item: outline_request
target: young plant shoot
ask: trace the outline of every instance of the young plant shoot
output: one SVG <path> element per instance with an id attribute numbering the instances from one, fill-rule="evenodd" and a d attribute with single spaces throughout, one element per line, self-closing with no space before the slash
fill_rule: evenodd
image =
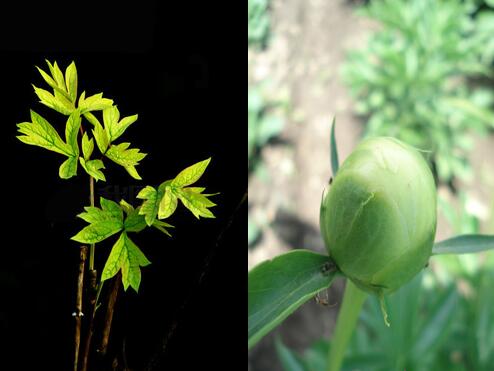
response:
<path id="1" fill-rule="evenodd" d="M 320 214 L 320 224 L 321 232 L 330 256 L 341 271 L 360 289 L 382 296 L 394 291 L 412 279 L 426 264 L 431 254 L 436 230 L 436 190 L 432 174 L 426 162 L 416 149 L 396 139 L 387 137 L 369 138 L 361 142 L 343 164 L 322 200 Z"/>
<path id="2" fill-rule="evenodd" d="M 461 235 L 434 244 L 436 229 L 436 187 L 431 171 L 419 150 L 392 137 L 374 137 L 362 141 L 339 168 L 333 122 L 331 133 L 331 163 L 334 177 L 323 194 L 320 209 L 320 228 L 329 256 L 322 255 L 303 249 L 295 250 L 258 265 L 249 272 L 248 285 L 249 294 L 248 313 L 248 347 L 252 346 L 304 303 L 331 285 L 336 275 L 341 275 L 351 280 L 346 284 L 345 293 L 325 366 L 328 371 L 340 370 L 345 350 L 358 318 L 362 306 L 369 293 L 379 296 L 385 323 L 389 326 L 383 296 L 393 293 L 416 276 L 427 264 L 431 255 L 473 253 L 494 249 L 494 236 L 480 235 Z"/>
<path id="3" fill-rule="evenodd" d="M 156 188 L 146 185 L 136 197 L 144 201 L 135 208 L 125 200 L 110 200 L 99 197 L 100 208 L 95 205 L 94 181 L 105 181 L 105 163 L 109 160 L 123 167 L 132 178 L 140 180 L 140 176 L 136 168 L 147 155 L 121 139 L 132 124 L 137 121 L 139 115 L 122 116 L 114 101 L 103 97 L 102 93 L 90 95 L 84 91 L 78 96 L 79 85 L 76 66 L 73 61 L 63 73 L 56 62 L 47 61 L 48 73 L 38 67 L 39 72 L 52 91 L 44 90 L 33 85 L 36 94 L 42 104 L 67 117 L 65 121 L 64 138 L 60 136 L 58 128 L 64 123 L 59 121 L 54 126 L 34 110 L 30 111 L 30 121 L 17 124 L 19 133 L 18 139 L 27 144 L 37 146 L 57 153 L 65 157 L 59 169 L 59 178 L 68 179 L 78 175 L 79 165 L 89 178 L 90 203 L 78 217 L 89 223 L 71 239 L 90 246 L 88 267 L 89 271 L 90 301 L 92 309 L 84 356 L 80 364 L 78 357 L 79 353 L 81 317 L 80 300 L 82 296 L 85 253 L 81 259 L 77 311 L 73 314 L 76 318 L 74 371 L 87 369 L 90 342 L 93 331 L 94 316 L 100 304 L 98 300 L 103 282 L 115 276 L 122 280 L 124 291 L 130 287 L 137 292 L 141 283 L 141 268 L 150 264 L 143 251 L 136 245 L 131 236 L 149 227 L 156 229 L 170 237 L 169 229 L 174 227 L 166 222 L 176 210 L 179 200 L 197 218 L 215 218 L 210 208 L 216 205 L 208 198 L 214 194 L 204 194 L 204 187 L 191 186 L 200 179 L 210 162 L 210 158 L 189 166 L 172 179 L 164 181 Z M 107 239 L 111 239 L 113 245 L 111 249 L 99 248 L 98 252 L 108 256 L 99 280 L 94 262 L 95 245 Z"/>

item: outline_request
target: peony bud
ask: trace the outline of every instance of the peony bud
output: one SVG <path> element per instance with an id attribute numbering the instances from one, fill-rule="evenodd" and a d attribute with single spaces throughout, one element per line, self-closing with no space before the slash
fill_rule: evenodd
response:
<path id="1" fill-rule="evenodd" d="M 342 272 L 359 287 L 366 291 L 381 295 L 393 292 L 413 278 L 426 264 L 431 254 L 436 228 L 436 190 L 433 177 L 427 163 L 416 149 L 396 139 L 388 137 L 377 137 L 363 140 L 341 166 L 329 189 L 323 196 L 320 214 L 320 226 L 324 241 L 331 257 Z"/>

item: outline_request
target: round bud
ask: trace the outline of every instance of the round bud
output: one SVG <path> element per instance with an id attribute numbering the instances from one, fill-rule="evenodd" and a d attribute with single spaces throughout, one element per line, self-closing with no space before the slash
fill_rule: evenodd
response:
<path id="1" fill-rule="evenodd" d="M 386 294 L 394 291 L 412 279 L 426 264 L 431 254 L 436 228 L 436 190 L 433 177 L 427 163 L 416 149 L 396 139 L 388 137 L 377 137 L 363 140 L 341 166 L 330 187 L 325 193 L 321 205 L 320 226 L 324 241 L 331 257 L 342 272 L 360 288 L 378 294 Z"/>

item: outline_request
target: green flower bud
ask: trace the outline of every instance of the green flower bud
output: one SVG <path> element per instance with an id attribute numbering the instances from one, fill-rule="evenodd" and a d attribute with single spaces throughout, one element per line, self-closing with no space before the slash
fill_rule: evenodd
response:
<path id="1" fill-rule="evenodd" d="M 331 257 L 342 272 L 359 287 L 366 291 L 381 295 L 393 292 L 413 278 L 426 264 L 431 254 L 436 228 L 436 190 L 434 180 L 427 163 L 416 149 L 396 139 L 388 137 L 377 137 L 362 141 L 341 166 L 330 187 L 325 193 L 321 205 L 320 226 L 324 241 Z"/>

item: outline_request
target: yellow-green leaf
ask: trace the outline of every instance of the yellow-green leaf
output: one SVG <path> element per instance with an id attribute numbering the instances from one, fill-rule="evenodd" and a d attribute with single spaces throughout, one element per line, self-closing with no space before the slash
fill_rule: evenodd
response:
<path id="1" fill-rule="evenodd" d="M 72 239 L 78 242 L 91 244 L 99 242 L 122 230 L 123 230 L 123 214 L 122 210 L 117 203 L 102 197 L 100 199 L 101 208 L 93 207 L 86 207 L 84 212 L 77 216 L 91 224 L 81 230 L 79 233 L 72 237 Z"/>
<path id="2" fill-rule="evenodd" d="M 96 143 L 101 153 L 104 154 L 106 153 L 109 143 L 109 139 L 106 132 L 101 125 L 101 124 L 97 123 L 92 131 L 95 139 L 96 139 Z"/>
<path id="3" fill-rule="evenodd" d="M 163 219 L 167 218 L 172 215 L 175 211 L 177 207 L 178 201 L 177 197 L 172 191 L 171 187 L 165 187 L 163 196 L 159 204 L 158 217 L 159 219 Z"/>
<path id="4" fill-rule="evenodd" d="M 85 132 L 82 139 L 82 150 L 84 158 L 87 161 L 90 157 L 94 149 L 94 142 L 93 138 L 89 139 L 89 138 L 86 132 Z"/>
<path id="5" fill-rule="evenodd" d="M 131 143 L 123 143 L 116 145 L 111 145 L 104 155 L 116 163 L 124 167 L 133 178 L 137 179 L 141 179 L 135 168 L 139 163 L 147 154 L 141 153 L 139 149 L 135 148 L 128 149 Z"/>
<path id="6" fill-rule="evenodd" d="M 19 133 L 24 134 L 17 137 L 18 139 L 27 144 L 32 145 L 39 146 L 44 148 L 70 157 L 73 153 L 72 148 L 62 140 L 56 130 L 45 119 L 35 112 L 31 110 L 31 118 L 32 122 L 26 122 L 17 124 Z"/>
<path id="7" fill-rule="evenodd" d="M 82 114 L 92 111 L 104 110 L 105 108 L 109 107 L 113 104 L 113 100 L 107 98 L 103 98 L 103 94 L 99 93 L 91 96 L 85 99 L 85 92 L 82 93 L 79 99 L 79 103 L 78 108 L 80 109 Z"/>
<path id="8" fill-rule="evenodd" d="M 136 197 L 139 199 L 145 200 L 139 210 L 139 214 L 145 216 L 145 220 L 148 226 L 152 226 L 158 212 L 160 201 L 163 194 L 161 189 L 156 190 L 155 187 L 147 186 L 141 190 Z"/>
<path id="9" fill-rule="evenodd" d="M 89 175 L 90 175 L 97 180 L 99 180 L 106 181 L 106 179 L 104 173 L 100 170 L 105 168 L 103 163 L 100 159 L 86 161 L 83 157 L 80 157 L 79 160 L 81 164 L 81 165 Z"/>
<path id="10" fill-rule="evenodd" d="M 67 144 L 71 147 L 73 156 L 79 156 L 79 149 L 77 139 L 80 128 L 81 122 L 81 118 L 79 113 L 76 109 L 69 117 L 66 124 L 65 132 L 66 140 Z"/>
<path id="11" fill-rule="evenodd" d="M 202 175 L 206 169 L 212 158 L 207 159 L 190 166 L 183 170 L 172 180 L 171 185 L 175 187 L 183 187 L 195 183 Z"/>
<path id="12" fill-rule="evenodd" d="M 37 87 L 33 85 L 36 94 L 40 100 L 41 103 L 54 110 L 65 115 L 69 115 L 74 111 L 74 107 L 70 101 L 62 95 L 55 96 L 46 90 Z"/>
<path id="13" fill-rule="evenodd" d="M 77 175 L 77 157 L 72 156 L 63 162 L 59 169 L 59 174 L 60 178 L 64 179 L 68 179 L 76 175 Z"/>
<path id="14" fill-rule="evenodd" d="M 78 82 L 77 71 L 76 67 L 75 62 L 72 62 L 67 68 L 65 74 L 65 78 L 67 90 L 72 102 L 76 102 L 77 94 L 77 88 Z"/>
<path id="15" fill-rule="evenodd" d="M 149 266 L 150 262 L 142 252 L 128 236 L 126 232 L 122 232 L 119 238 L 113 247 L 103 269 L 101 280 L 104 281 L 114 276 L 121 270 L 122 274 L 122 279 L 124 290 L 127 290 L 130 285 L 137 293 L 139 288 L 141 280 L 141 272 L 140 267 Z"/>

